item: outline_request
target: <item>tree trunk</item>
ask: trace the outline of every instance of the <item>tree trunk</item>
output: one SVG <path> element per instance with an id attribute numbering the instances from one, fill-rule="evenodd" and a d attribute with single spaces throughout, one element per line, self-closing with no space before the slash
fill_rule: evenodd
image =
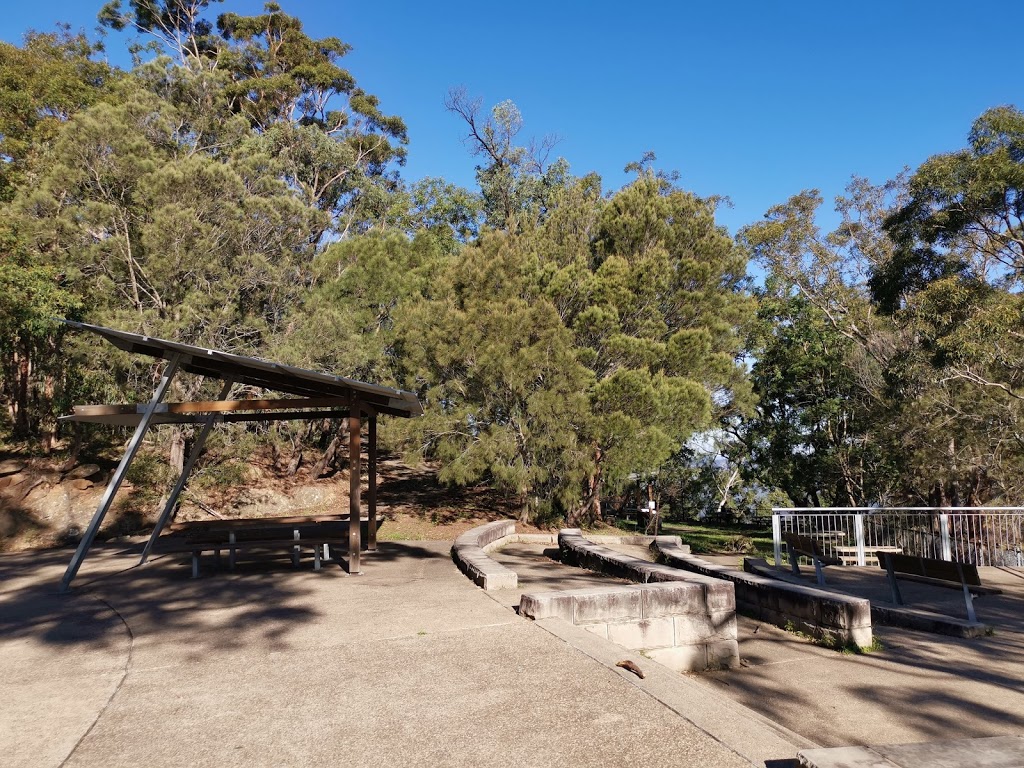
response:
<path id="1" fill-rule="evenodd" d="M 527 488 L 520 492 L 520 499 L 519 522 L 524 525 L 529 524 L 529 511 L 530 507 L 529 502 L 529 492 Z"/>
<path id="2" fill-rule="evenodd" d="M 320 460 L 315 464 L 311 473 L 312 479 L 317 479 L 325 473 L 328 467 L 333 465 L 337 457 L 343 442 L 348 433 L 348 420 L 345 419 L 328 445 Z"/>
<path id="3" fill-rule="evenodd" d="M 27 437 L 29 432 L 28 411 L 28 405 L 29 385 L 31 373 L 31 366 L 29 354 L 23 349 L 16 353 L 15 359 L 17 368 L 17 380 L 15 389 L 14 408 L 13 418 L 15 435 L 19 437 Z"/>
<path id="4" fill-rule="evenodd" d="M 171 432 L 171 436 L 169 462 L 172 469 L 176 476 L 180 476 L 183 471 L 184 467 L 186 444 L 184 433 L 182 429 L 178 427 L 174 427 Z"/>

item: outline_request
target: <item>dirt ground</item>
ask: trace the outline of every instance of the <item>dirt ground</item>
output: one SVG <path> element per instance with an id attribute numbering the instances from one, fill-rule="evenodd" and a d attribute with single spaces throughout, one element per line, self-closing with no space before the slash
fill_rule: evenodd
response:
<path id="1" fill-rule="evenodd" d="M 88 525 L 116 465 L 111 460 L 81 461 L 69 470 L 57 463 L 36 459 L 27 461 L 0 456 L 0 469 L 13 470 L 0 475 L 0 552 L 46 548 L 74 543 Z M 437 481 L 437 467 L 427 464 L 412 468 L 393 456 L 383 456 L 378 463 L 378 513 L 386 519 L 380 530 L 380 540 L 452 540 L 474 526 L 498 519 L 513 519 L 518 515 L 514 500 L 485 486 L 451 488 Z M 238 473 L 237 484 L 203 485 L 201 475 L 183 495 L 176 521 L 332 514 L 348 511 L 349 476 L 346 468 L 334 470 L 317 479 L 310 479 L 308 466 L 291 477 L 273 466 L 265 457 L 256 456 Z M 147 475 L 130 475 L 121 488 L 99 534 L 102 541 L 146 534 L 151 530 L 163 506 L 170 480 L 161 473 L 147 483 Z M 547 532 L 535 526 L 519 524 L 521 533 Z M 367 485 L 365 473 L 361 490 L 365 497 Z"/>

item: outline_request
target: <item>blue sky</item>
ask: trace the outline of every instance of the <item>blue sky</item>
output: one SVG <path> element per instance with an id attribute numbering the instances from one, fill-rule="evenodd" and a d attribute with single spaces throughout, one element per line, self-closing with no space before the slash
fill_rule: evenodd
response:
<path id="1" fill-rule="evenodd" d="M 364 88 L 380 97 L 383 110 L 406 119 L 411 139 L 406 179 L 437 175 L 473 187 L 473 160 L 462 143 L 462 124 L 444 110 L 443 99 L 450 86 L 464 86 L 489 106 L 508 98 L 516 102 L 525 120 L 524 136 L 554 133 L 562 139 L 554 152 L 567 158 L 576 174 L 598 171 L 612 190 L 628 181 L 622 167 L 653 149 L 658 167 L 681 172 L 680 184 L 698 193 L 727 195 L 735 205 L 719 215 L 730 231 L 760 218 L 767 208 L 806 188 L 817 187 L 830 201 L 856 173 L 880 182 L 934 154 L 963 147 L 972 121 L 989 106 L 1024 103 L 1017 36 L 1024 20 L 1024 3 L 878 0 L 859 2 L 635 2 L 413 2 L 369 3 L 279 0 L 285 10 L 301 18 L 311 36 L 338 36 L 355 48 L 343 62 Z M 101 1 L 51 0 L 34 3 L 4 2 L 0 38 L 17 43 L 27 28 L 49 30 L 58 19 L 91 32 Z M 212 11 L 259 12 L 262 1 L 227 0 Z M 113 38 L 106 43 L 111 61 L 125 64 L 124 42 Z"/>

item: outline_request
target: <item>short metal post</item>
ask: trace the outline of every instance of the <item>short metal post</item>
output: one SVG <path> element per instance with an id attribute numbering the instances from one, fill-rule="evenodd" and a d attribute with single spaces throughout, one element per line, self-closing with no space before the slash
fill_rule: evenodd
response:
<path id="1" fill-rule="evenodd" d="M 162 373 L 161 379 L 130 441 L 126 451 L 112 477 L 93 517 L 63 577 L 60 588 L 60 592 L 67 592 L 94 540 L 120 486 L 141 444 L 159 404 L 163 399 L 176 372 L 181 358 L 180 354 L 174 354 L 169 360 Z"/>
<path id="2" fill-rule="evenodd" d="M 857 551 L 857 564 L 862 567 L 866 566 L 865 534 L 864 521 L 865 515 L 857 513 L 854 517 L 854 527 Z"/>

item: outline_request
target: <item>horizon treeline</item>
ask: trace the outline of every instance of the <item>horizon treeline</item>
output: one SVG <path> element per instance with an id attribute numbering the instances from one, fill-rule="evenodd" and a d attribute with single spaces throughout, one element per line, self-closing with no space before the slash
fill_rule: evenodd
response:
<path id="1" fill-rule="evenodd" d="M 576 175 L 548 140 L 530 141 L 512 101 L 487 108 L 462 90 L 452 89 L 444 105 L 459 121 L 476 164 L 477 190 L 464 189 L 438 177 L 409 182 L 400 175 L 409 142 L 405 124 L 342 67 L 349 44 L 334 37 L 316 39 L 275 2 L 258 15 L 212 14 L 209 0 L 131 0 L 98 9 L 102 26 L 137 33 L 130 72 L 105 64 L 98 43 L 66 29 L 27 35 L 22 46 L 0 43 L 0 392 L 7 445 L 47 453 L 74 443 L 120 439 L 112 433 L 73 434 L 55 418 L 75 404 L 147 397 L 160 366 L 135 360 L 53 321 L 63 317 L 341 374 L 416 391 L 425 405 L 424 418 L 384 425 L 385 443 L 409 457 L 436 460 L 444 483 L 491 485 L 514 500 L 522 519 L 593 521 L 606 498 L 656 498 L 677 514 L 738 514 L 770 506 L 1019 504 L 1024 481 L 1024 439 L 1020 427 L 1024 366 L 1024 115 L 1013 106 L 994 106 L 970 125 L 964 150 L 939 155 L 879 186 L 857 177 L 834 204 L 841 224 L 825 233 L 815 223 L 824 201 L 815 189 L 800 190 L 732 237 L 715 219 L 719 199 L 694 196 L 646 155 L 626 167 L 637 177 L 620 190 L 605 190 L 597 174 Z M 307 449 L 321 454 L 315 474 L 337 459 L 340 423 L 236 427 L 207 452 L 206 464 L 230 462 L 262 440 L 284 471 L 296 472 Z M 163 436 L 173 464 L 180 462 L 192 434 L 172 427 Z M 208 383 L 181 379 L 170 399 L 212 396 Z M 747 277 L 751 259 L 762 267 L 763 283 Z"/>

